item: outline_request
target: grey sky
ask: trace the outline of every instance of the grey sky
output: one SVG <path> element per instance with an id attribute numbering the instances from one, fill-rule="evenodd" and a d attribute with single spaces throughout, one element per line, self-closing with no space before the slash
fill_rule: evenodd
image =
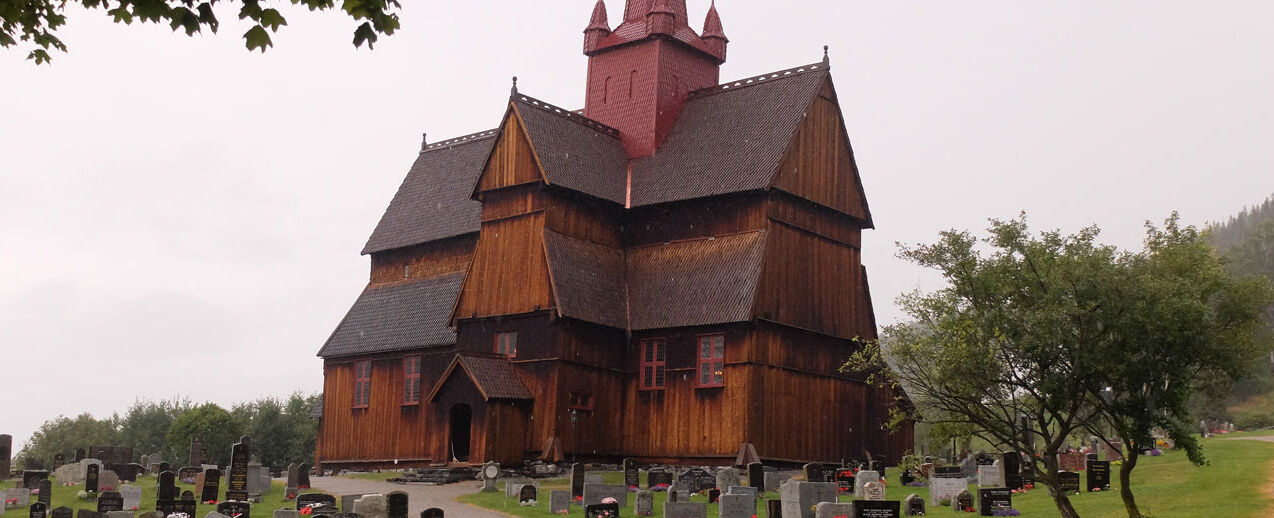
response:
<path id="1" fill-rule="evenodd" d="M 314 355 L 367 281 L 368 259 L 358 253 L 417 153 L 422 130 L 438 140 L 496 126 L 503 112 L 511 75 L 519 75 L 520 91 L 562 106 L 582 107 L 586 59 L 579 50 L 593 0 L 440 2 L 411 0 L 402 12 L 403 29 L 370 52 L 350 46 L 353 23 L 340 14 L 316 15 L 280 4 L 289 21 L 265 56 L 246 52 L 234 11 L 222 11 L 222 34 L 187 38 L 155 26 L 115 26 L 104 14 L 73 11 L 62 36 L 72 51 L 41 68 L 23 61 L 26 51 L 0 50 L 0 364 L 7 394 L 0 416 L 0 433 L 13 433 L 17 448 L 44 419 L 87 411 L 101 416 L 126 409 L 135 399 L 181 396 L 223 404 L 321 387 L 321 363 Z M 1218 220 L 1274 192 L 1274 35 L 1270 2 L 772 2 L 721 0 L 717 4 L 731 43 L 723 81 L 818 61 L 824 44 L 830 44 L 834 79 L 878 229 L 864 235 L 864 253 L 880 324 L 900 318 L 892 300 L 902 291 L 936 286 L 934 277 L 894 258 L 894 242 L 931 241 L 941 228 L 983 229 L 987 217 L 1011 217 L 1024 208 L 1037 228 L 1101 225 L 1107 242 L 1137 247 L 1144 219 L 1161 219 L 1176 208 L 1191 224 Z M 688 0 L 692 26 L 700 27 L 709 0 Z M 607 0 L 612 24 L 622 18 L 623 0 Z"/>

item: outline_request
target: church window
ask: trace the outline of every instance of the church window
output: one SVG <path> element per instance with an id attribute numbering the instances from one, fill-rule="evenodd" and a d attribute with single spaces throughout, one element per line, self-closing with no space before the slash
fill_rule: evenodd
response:
<path id="1" fill-rule="evenodd" d="M 594 399 L 592 394 L 579 392 L 570 392 L 570 408 L 572 409 L 589 411 L 593 410 Z"/>
<path id="2" fill-rule="evenodd" d="M 724 335 L 701 335 L 698 340 L 698 371 L 696 386 L 701 387 L 718 387 L 723 386 L 724 363 Z"/>
<path id="3" fill-rule="evenodd" d="M 665 388 L 666 354 L 666 340 L 662 339 L 642 340 L 641 345 L 640 380 L 640 390 L 656 390 Z"/>
<path id="4" fill-rule="evenodd" d="M 354 408 L 368 408 L 370 400 L 371 364 L 370 360 L 355 362 L 355 379 L 353 405 Z"/>
<path id="5" fill-rule="evenodd" d="M 517 342 L 517 332 L 502 332 L 495 335 L 495 352 L 511 358 L 516 356 Z"/>
<path id="6" fill-rule="evenodd" d="M 417 355 L 405 356 L 403 365 L 404 371 L 404 385 L 403 404 L 408 405 L 419 404 L 421 395 L 421 356 Z"/>

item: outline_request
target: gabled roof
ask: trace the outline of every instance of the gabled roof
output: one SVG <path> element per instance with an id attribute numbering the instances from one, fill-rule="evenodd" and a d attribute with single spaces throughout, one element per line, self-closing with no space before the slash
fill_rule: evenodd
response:
<path id="1" fill-rule="evenodd" d="M 481 204 L 469 198 L 472 187 L 481 173 L 494 139 L 495 131 L 491 130 L 432 144 L 420 153 L 365 246 L 361 254 L 369 254 L 479 231 Z"/>
<path id="2" fill-rule="evenodd" d="M 566 236 L 546 229 L 544 238 L 550 276 L 560 315 L 626 330 L 628 324 L 627 309 L 627 288 L 625 276 L 625 258 L 622 250 Z"/>
<path id="3" fill-rule="evenodd" d="M 765 248 L 765 231 L 757 231 L 715 237 L 674 242 L 628 249 L 627 274 L 629 289 L 630 329 L 635 330 L 691 326 L 750 321 Z"/>
<path id="4" fill-rule="evenodd" d="M 818 63 L 712 87 L 693 93 L 686 103 L 670 133 L 654 155 L 632 161 L 632 183 L 631 206 L 635 207 L 729 193 L 767 189 L 772 185 L 780 164 L 809 106 L 829 74 L 828 66 Z"/>
<path id="5" fill-rule="evenodd" d="M 548 183 L 570 189 L 619 204 L 624 204 L 626 193 L 626 175 L 628 160 L 617 130 L 576 113 L 519 93 L 512 98 L 512 105 L 516 106 L 533 149 Z"/>
<path id="6" fill-rule="evenodd" d="M 464 272 L 380 287 L 370 286 L 365 289 L 318 353 L 321 358 L 380 353 L 427 347 L 453 345 L 457 335 L 447 326 L 450 312 L 464 278 Z"/>
<path id="7" fill-rule="evenodd" d="M 433 401 L 446 382 L 458 371 L 467 375 L 477 388 L 486 402 L 492 399 L 533 399 L 531 392 L 521 381 L 509 361 L 502 357 L 469 356 L 457 354 L 452 362 L 440 377 L 424 400 Z"/>

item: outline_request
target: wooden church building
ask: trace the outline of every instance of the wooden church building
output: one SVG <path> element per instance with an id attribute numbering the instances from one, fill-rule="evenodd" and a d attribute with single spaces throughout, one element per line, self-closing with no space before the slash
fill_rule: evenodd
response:
<path id="1" fill-rule="evenodd" d="M 600 0 L 583 35 L 588 68 L 584 109 L 561 109 L 513 89 L 503 117 L 494 130 L 424 145 L 362 252 L 371 256 L 370 281 L 318 354 L 324 361 L 324 395 L 315 460 L 325 469 L 494 461 L 509 464 L 531 459 L 616 459 L 730 465 L 744 444 L 768 462 L 796 462 L 898 457 L 912 446 L 910 423 L 893 434 L 883 428 L 895 395 L 837 370 L 852 352 L 855 337 L 877 337 L 865 268 L 861 265 L 861 231 L 874 227 L 825 54 L 823 61 L 723 84 L 718 76 L 728 43 L 714 5 L 700 33 L 689 27 L 685 0 L 627 0 L 622 21 L 612 29 Z"/>

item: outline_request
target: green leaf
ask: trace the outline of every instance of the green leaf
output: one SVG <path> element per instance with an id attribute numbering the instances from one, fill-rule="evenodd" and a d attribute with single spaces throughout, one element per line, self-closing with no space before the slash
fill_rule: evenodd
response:
<path id="1" fill-rule="evenodd" d="M 247 31 L 244 35 L 246 41 L 246 45 L 249 51 L 259 49 L 264 53 L 267 47 L 272 47 L 272 41 L 269 35 L 262 26 L 256 25 Z"/>
<path id="2" fill-rule="evenodd" d="M 279 26 L 286 26 L 287 23 L 284 17 L 276 9 L 270 8 L 272 9 L 266 9 L 261 13 L 260 23 L 262 26 L 267 27 L 273 32 L 277 32 Z"/>
<path id="3" fill-rule="evenodd" d="M 118 23 L 122 22 L 126 24 L 131 24 L 133 17 L 131 12 L 125 6 L 121 6 L 116 8 L 108 10 L 107 12 L 114 17 L 114 22 Z"/>
<path id="4" fill-rule="evenodd" d="M 219 23 L 213 11 L 210 3 L 206 2 L 200 4 L 197 8 L 199 15 L 198 19 L 200 23 L 207 25 L 214 34 L 216 33 L 219 27 Z"/>
<path id="5" fill-rule="evenodd" d="M 356 47 L 361 47 L 364 41 L 367 43 L 369 49 L 374 49 L 374 44 L 377 40 L 377 35 L 369 23 L 365 22 L 358 27 L 355 32 L 353 43 Z"/>
<path id="6" fill-rule="evenodd" d="M 45 50 L 41 49 L 37 49 L 30 52 L 27 58 L 29 60 L 34 60 L 37 65 L 49 63 L 51 61 L 51 57 L 49 55 Z"/>

